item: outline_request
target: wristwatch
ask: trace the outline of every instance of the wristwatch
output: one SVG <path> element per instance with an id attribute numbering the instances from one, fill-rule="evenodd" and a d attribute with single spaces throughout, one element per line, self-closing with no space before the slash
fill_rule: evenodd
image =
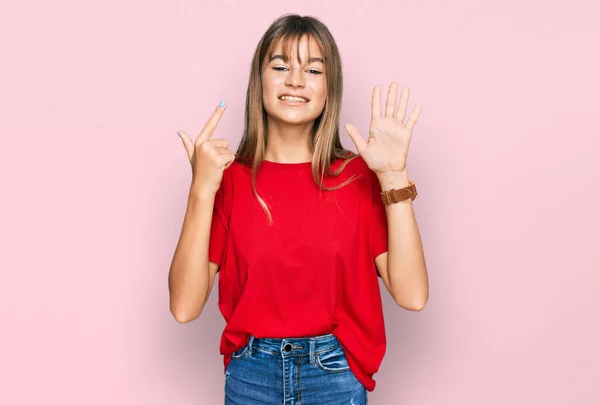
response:
<path id="1" fill-rule="evenodd" d="M 418 196 L 416 188 L 414 182 L 409 181 L 409 186 L 399 189 L 395 189 L 385 190 L 381 192 L 382 201 L 384 205 L 388 205 L 402 201 L 403 201 L 409 198 L 413 200 Z"/>

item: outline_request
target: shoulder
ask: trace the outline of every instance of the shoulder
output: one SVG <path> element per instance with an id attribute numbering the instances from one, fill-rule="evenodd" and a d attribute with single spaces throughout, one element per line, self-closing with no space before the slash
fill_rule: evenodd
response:
<path id="1" fill-rule="evenodd" d="M 333 172 L 344 166 L 334 183 L 339 184 L 349 181 L 343 188 L 347 188 L 348 192 L 355 194 L 355 197 L 360 197 L 371 198 L 376 187 L 375 182 L 377 182 L 376 174 L 369 168 L 363 158 L 359 155 L 346 159 L 338 159 L 332 166 Z"/>
<path id="2" fill-rule="evenodd" d="M 230 166 L 224 169 L 218 191 L 215 196 L 215 207 L 225 213 L 230 213 L 237 194 L 244 188 L 240 186 L 247 182 L 249 182 L 251 177 L 250 172 L 250 168 L 235 160 Z"/>
<path id="3" fill-rule="evenodd" d="M 228 167 L 224 169 L 219 190 L 220 193 L 225 195 L 223 197 L 227 200 L 233 199 L 236 193 L 238 193 L 248 187 L 247 185 L 251 183 L 252 174 L 251 173 L 251 168 L 236 160 Z"/>
<path id="4" fill-rule="evenodd" d="M 234 161 L 230 166 L 224 169 L 220 185 L 219 191 L 227 195 L 231 195 L 233 188 L 234 184 L 239 184 L 240 180 L 245 174 L 245 166 L 237 161 Z"/>
<path id="5" fill-rule="evenodd" d="M 224 170 L 223 175 L 223 181 L 227 181 L 233 183 L 240 180 L 242 178 L 247 177 L 251 175 L 251 168 L 236 160 L 232 164 Z"/>
<path id="6" fill-rule="evenodd" d="M 247 174 L 251 172 L 251 167 L 243 163 L 238 160 L 236 160 L 225 170 L 228 171 L 233 175 L 238 175 Z"/>
<path id="7" fill-rule="evenodd" d="M 362 156 L 359 155 L 353 158 L 352 157 L 350 164 L 353 164 L 357 169 L 358 170 L 363 173 L 367 173 L 371 172 L 371 171 L 362 157 Z"/>
<path id="8" fill-rule="evenodd" d="M 359 177 L 363 178 L 364 181 L 372 181 L 375 174 L 367 165 L 363 158 L 359 155 L 346 159 L 339 159 L 332 168 L 336 169 L 341 166 L 345 164 L 343 171 L 349 175 L 349 176 L 356 175 Z"/>

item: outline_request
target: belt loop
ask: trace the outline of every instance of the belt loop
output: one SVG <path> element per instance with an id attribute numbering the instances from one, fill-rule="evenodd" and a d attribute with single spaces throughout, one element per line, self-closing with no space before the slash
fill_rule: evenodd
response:
<path id="1" fill-rule="evenodd" d="M 248 345 L 248 355 L 251 356 L 252 356 L 252 346 L 254 341 L 254 337 L 251 333 L 249 338 Z"/>
<path id="2" fill-rule="evenodd" d="M 310 349 L 309 360 L 309 361 L 312 366 L 315 362 L 315 341 L 314 339 L 310 339 L 309 342 Z"/>

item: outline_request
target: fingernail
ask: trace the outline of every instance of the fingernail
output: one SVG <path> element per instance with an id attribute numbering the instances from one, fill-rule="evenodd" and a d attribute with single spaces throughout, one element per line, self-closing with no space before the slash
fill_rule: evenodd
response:
<path id="1" fill-rule="evenodd" d="M 220 107 L 224 107 L 226 103 L 226 102 L 224 99 L 219 105 Z"/>
<path id="2" fill-rule="evenodd" d="M 181 138 L 180 134 L 178 133 L 180 132 L 176 132 L 177 136 Z"/>

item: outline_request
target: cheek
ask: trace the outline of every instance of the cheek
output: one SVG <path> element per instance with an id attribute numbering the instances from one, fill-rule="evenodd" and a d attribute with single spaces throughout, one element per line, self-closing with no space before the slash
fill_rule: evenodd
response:
<path id="1" fill-rule="evenodd" d="M 263 81 L 262 97 L 264 106 L 265 105 L 269 105 L 272 103 L 271 98 L 273 92 L 271 84 L 269 82 Z"/>
<path id="2" fill-rule="evenodd" d="M 267 75 L 263 77 L 262 87 L 263 97 L 263 98 L 267 98 L 270 99 L 276 96 L 277 89 L 282 86 L 281 85 L 276 78 L 269 77 L 269 75 Z"/>
<path id="3" fill-rule="evenodd" d="M 322 104 L 324 105 L 326 101 L 327 95 L 327 88 L 325 83 L 324 83 L 319 86 L 317 93 L 319 97 L 318 97 Z"/>
<path id="4" fill-rule="evenodd" d="M 271 91 L 271 87 L 269 83 L 265 82 L 263 82 L 262 89 L 263 87 L 262 93 L 263 91 L 263 97 L 267 96 Z"/>
<path id="5" fill-rule="evenodd" d="M 320 98 L 325 98 L 327 95 L 327 84 L 325 80 L 324 79 L 315 84 L 315 93 L 319 95 Z"/>

